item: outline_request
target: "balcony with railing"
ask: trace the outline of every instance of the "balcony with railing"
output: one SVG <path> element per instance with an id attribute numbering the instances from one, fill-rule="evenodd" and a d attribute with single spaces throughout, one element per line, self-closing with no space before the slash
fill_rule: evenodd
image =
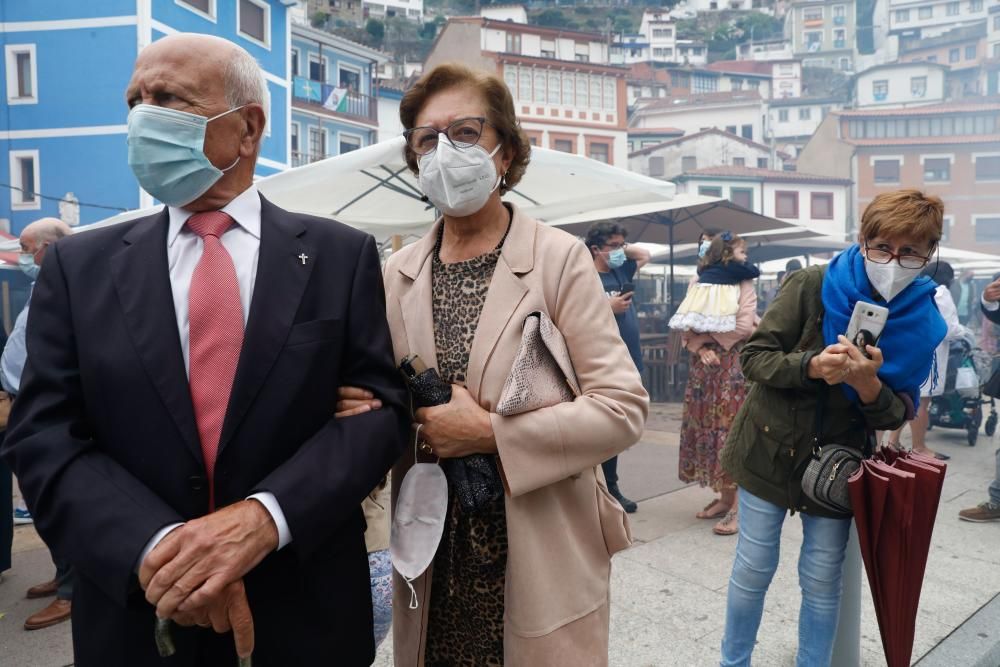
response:
<path id="1" fill-rule="evenodd" d="M 377 98 L 347 88 L 343 88 L 302 77 L 294 77 L 293 106 L 317 112 L 334 118 L 341 117 L 370 124 L 374 126 L 378 125 Z"/>
<path id="2" fill-rule="evenodd" d="M 844 16 L 834 16 L 833 18 L 833 22 L 835 26 L 840 26 L 844 25 L 846 21 L 846 17 Z"/>
<path id="3" fill-rule="evenodd" d="M 833 45 L 835 49 L 842 49 L 846 48 L 846 42 L 843 38 L 838 40 L 833 40 Z"/>

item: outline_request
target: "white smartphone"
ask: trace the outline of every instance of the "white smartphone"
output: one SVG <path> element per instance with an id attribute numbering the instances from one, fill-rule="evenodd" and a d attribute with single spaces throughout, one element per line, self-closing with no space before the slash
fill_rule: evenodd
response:
<path id="1" fill-rule="evenodd" d="M 876 346 L 887 321 L 889 310 L 885 307 L 861 301 L 858 301 L 855 306 L 845 336 L 863 352 L 868 356 L 865 345 Z"/>

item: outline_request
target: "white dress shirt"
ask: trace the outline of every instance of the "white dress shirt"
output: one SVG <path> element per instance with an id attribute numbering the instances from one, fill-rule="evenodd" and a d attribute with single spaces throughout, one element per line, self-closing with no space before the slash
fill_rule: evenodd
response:
<path id="1" fill-rule="evenodd" d="M 221 241 L 233 261 L 239 286 L 244 325 L 246 327 L 255 284 L 259 256 L 261 227 L 261 202 L 256 186 L 249 187 L 220 210 L 231 216 L 235 222 L 222 236 Z M 186 370 L 190 372 L 189 318 L 189 290 L 195 268 L 203 253 L 203 239 L 184 224 L 195 213 L 178 207 L 168 207 L 169 223 L 166 248 L 170 281 L 183 356 Z M 291 535 L 286 519 L 273 493 L 261 492 L 248 496 L 262 504 L 273 518 L 278 532 L 278 550 L 290 543 Z M 152 549 L 172 530 L 183 524 L 175 523 L 164 527 L 155 534 L 147 544 L 139 559 L 140 566 Z"/>

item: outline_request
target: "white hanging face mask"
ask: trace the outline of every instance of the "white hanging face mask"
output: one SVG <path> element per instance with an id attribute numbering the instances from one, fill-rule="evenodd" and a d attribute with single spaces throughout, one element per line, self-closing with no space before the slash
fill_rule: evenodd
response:
<path id="1" fill-rule="evenodd" d="M 501 143 L 490 153 L 479 145 L 460 150 L 454 147 L 445 134 L 441 133 L 438 138 L 437 147 L 432 153 L 420 157 L 418 164 L 419 170 L 418 178 L 421 189 L 435 207 L 451 217 L 463 217 L 475 213 L 484 207 L 490 196 L 499 186 L 502 177 L 497 174 L 493 158 L 501 148 Z"/>
<path id="2" fill-rule="evenodd" d="M 865 259 L 865 267 L 866 273 L 872 285 L 885 300 L 889 302 L 908 287 L 922 272 L 923 268 L 905 268 L 899 265 L 894 259 L 887 264 L 879 264 Z"/>
<path id="3" fill-rule="evenodd" d="M 417 463 L 412 466 L 403 479 L 399 489 L 391 528 L 390 549 L 392 563 L 397 572 L 403 577 L 410 589 L 411 594 L 410 609 L 416 609 L 419 603 L 412 582 L 425 572 L 433 560 L 443 533 L 448 504 L 448 490 L 446 476 L 438 463 Z"/>

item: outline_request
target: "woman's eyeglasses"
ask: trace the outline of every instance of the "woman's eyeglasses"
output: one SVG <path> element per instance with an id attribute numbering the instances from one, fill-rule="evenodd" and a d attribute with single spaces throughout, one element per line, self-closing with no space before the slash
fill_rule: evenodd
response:
<path id="1" fill-rule="evenodd" d="M 416 155 L 421 156 L 431 153 L 437 148 L 440 134 L 444 134 L 455 148 L 461 150 L 467 149 L 477 144 L 481 137 L 485 126 L 490 124 L 484 117 L 470 117 L 455 120 L 443 130 L 428 126 L 418 127 L 407 130 L 403 133 L 409 147 Z"/>
<path id="2" fill-rule="evenodd" d="M 889 264 L 894 258 L 902 268 L 917 269 L 922 268 L 928 264 L 930 257 L 912 254 L 897 254 L 884 250 L 871 248 L 865 244 L 865 254 L 868 260 L 878 264 Z"/>

